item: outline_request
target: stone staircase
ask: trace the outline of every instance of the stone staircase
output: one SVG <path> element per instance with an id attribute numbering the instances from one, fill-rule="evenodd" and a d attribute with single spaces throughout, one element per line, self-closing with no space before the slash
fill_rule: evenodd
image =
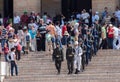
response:
<path id="1" fill-rule="evenodd" d="M 32 52 L 29 54 L 25 56 L 22 56 L 22 59 L 18 62 L 19 74 L 18 76 L 8 77 L 3 81 L 6 82 L 120 82 L 120 57 L 119 50 L 99 50 L 97 56 L 93 57 L 92 60 L 86 68 L 84 72 L 81 72 L 81 73 L 77 75 L 73 74 L 71 75 L 67 75 L 68 71 L 67 69 L 66 60 L 64 60 L 64 62 L 62 64 L 61 74 L 59 75 L 57 75 L 57 72 L 55 68 L 54 63 L 51 58 L 51 56 L 47 56 L 45 52 Z"/>

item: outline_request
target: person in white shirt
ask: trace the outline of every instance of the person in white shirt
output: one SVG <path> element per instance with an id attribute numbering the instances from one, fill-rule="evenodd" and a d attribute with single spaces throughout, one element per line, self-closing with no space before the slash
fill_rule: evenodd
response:
<path id="1" fill-rule="evenodd" d="M 10 59 L 11 57 L 11 76 L 13 76 L 13 70 L 15 67 L 15 73 L 17 77 L 18 73 L 18 70 L 16 61 L 15 48 L 11 48 Z"/>
<path id="2" fill-rule="evenodd" d="M 11 38 L 8 40 L 9 50 L 11 50 L 15 45 L 14 40 Z"/>
<path id="3" fill-rule="evenodd" d="M 81 17 L 81 14 L 79 13 L 77 13 L 76 17 L 79 21 Z"/>
<path id="4" fill-rule="evenodd" d="M 14 24 L 15 32 L 17 34 L 18 29 L 20 22 L 20 18 L 15 12 L 14 17 L 14 22 L 13 20 Z"/>
<path id="5" fill-rule="evenodd" d="M 81 16 L 84 22 L 84 23 L 89 24 L 89 18 L 90 16 L 88 12 L 87 13 L 85 9 L 83 9 L 82 14 Z"/>
<path id="6" fill-rule="evenodd" d="M 24 33 L 23 32 L 22 27 L 20 25 L 17 35 L 20 41 L 20 44 L 22 44 L 23 38 Z"/>
<path id="7" fill-rule="evenodd" d="M 20 17 L 19 16 L 15 14 L 14 17 L 14 24 L 19 24 L 20 22 Z"/>
<path id="8" fill-rule="evenodd" d="M 100 17 L 99 16 L 99 12 L 96 12 L 95 15 L 95 21 L 99 21 Z"/>
<path id="9" fill-rule="evenodd" d="M 81 56 L 83 53 L 82 49 L 79 45 L 78 47 L 78 41 L 75 41 L 75 48 L 73 49 L 75 49 L 74 62 L 74 68 L 76 69 L 75 74 L 78 74 L 80 72 L 81 68 L 81 63 L 82 57 Z"/>
<path id="10" fill-rule="evenodd" d="M 38 26 L 34 21 L 35 20 L 31 20 L 29 24 L 28 23 L 28 27 L 30 30 L 33 26 L 37 32 Z"/>
<path id="11" fill-rule="evenodd" d="M 113 49 L 117 49 L 117 45 L 116 45 L 118 38 L 118 33 L 119 29 L 118 28 L 114 26 L 113 28 L 114 30 L 114 34 L 113 45 Z"/>
<path id="12" fill-rule="evenodd" d="M 24 27 L 25 32 L 24 33 L 22 45 L 24 47 L 23 51 L 24 49 L 24 54 L 27 53 L 28 54 L 30 46 L 31 46 L 31 38 L 30 34 L 27 29 L 27 27 Z"/>
<path id="13" fill-rule="evenodd" d="M 92 15 L 92 24 L 96 23 L 95 22 L 95 12 L 93 12 Z"/>
<path id="14" fill-rule="evenodd" d="M 36 17 L 37 17 L 37 18 L 36 22 L 39 23 L 40 19 L 41 19 L 40 14 L 39 12 Z"/>
<path id="15" fill-rule="evenodd" d="M 56 27 L 55 25 L 56 29 L 56 38 L 57 42 L 59 42 L 61 49 L 62 47 L 62 41 L 61 43 L 62 35 L 62 30 L 59 26 L 59 24 L 60 23 L 56 22 Z"/>
<path id="16" fill-rule="evenodd" d="M 118 19 L 118 20 L 120 24 L 120 9 L 118 8 L 116 8 L 115 15 Z"/>

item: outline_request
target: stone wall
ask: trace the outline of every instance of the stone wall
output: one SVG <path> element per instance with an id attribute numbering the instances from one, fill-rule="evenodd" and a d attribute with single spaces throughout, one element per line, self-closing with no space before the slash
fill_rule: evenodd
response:
<path id="1" fill-rule="evenodd" d="M 55 16 L 56 13 L 61 13 L 61 0 L 42 0 L 42 15 L 44 12 L 48 12 L 50 16 L 53 16 L 51 17 Z"/>
<path id="2" fill-rule="evenodd" d="M 120 4 L 119 5 L 120 1 L 118 0 L 92 0 L 92 7 L 93 11 L 95 11 L 102 12 L 104 9 L 104 7 L 108 7 L 108 11 L 112 14 L 115 10 L 116 6 L 119 6 Z"/>
<path id="3" fill-rule="evenodd" d="M 16 12 L 20 14 L 20 15 L 25 11 L 32 12 L 30 11 L 39 12 L 41 11 L 41 0 L 14 0 L 14 12 Z"/>
<path id="4" fill-rule="evenodd" d="M 55 16 L 55 13 L 60 13 L 61 11 L 61 0 L 19 0 L 21 1 L 17 0 L 14 0 L 14 12 L 17 12 L 21 14 L 23 13 L 23 11 L 27 10 L 29 12 L 33 11 L 38 12 L 42 12 L 42 15 L 44 12 L 48 12 L 52 17 Z M 110 13 L 113 13 L 115 10 L 116 6 L 119 6 L 120 4 L 120 0 L 92 0 L 92 7 L 93 11 L 95 11 L 102 12 L 104 9 L 104 7 L 108 7 Z M 0 12 L 1 10 L 1 4 L 0 6 Z M 1 2 L 3 0 L 0 0 L 0 4 Z"/>

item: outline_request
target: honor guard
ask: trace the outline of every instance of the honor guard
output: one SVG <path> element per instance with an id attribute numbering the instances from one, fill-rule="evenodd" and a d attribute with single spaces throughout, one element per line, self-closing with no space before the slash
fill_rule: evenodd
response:
<path id="1" fill-rule="evenodd" d="M 66 52 L 66 57 L 68 69 L 69 70 L 68 74 L 72 74 L 73 72 L 73 70 L 74 58 L 75 51 L 72 47 L 72 43 L 71 40 L 68 44 L 68 46 Z"/>
<path id="2" fill-rule="evenodd" d="M 53 60 L 54 58 L 56 68 L 58 72 L 59 75 L 60 73 L 61 67 L 61 63 L 63 60 L 63 52 L 61 48 L 60 47 L 59 42 L 58 44 L 57 42 L 56 47 L 53 52 Z"/>
<path id="3" fill-rule="evenodd" d="M 76 69 L 75 74 L 78 74 L 80 72 L 81 68 L 81 63 L 82 57 L 81 56 L 83 53 L 82 48 L 78 45 L 78 41 L 75 41 L 75 48 L 73 49 L 75 49 L 74 62 L 74 68 Z"/>

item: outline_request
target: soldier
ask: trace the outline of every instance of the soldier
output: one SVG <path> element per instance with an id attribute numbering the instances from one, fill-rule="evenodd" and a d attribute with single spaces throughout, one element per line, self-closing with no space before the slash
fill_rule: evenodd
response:
<path id="1" fill-rule="evenodd" d="M 74 54 L 75 50 L 72 48 L 72 44 L 71 40 L 68 44 L 68 46 L 66 52 L 66 57 L 68 69 L 69 70 L 68 74 L 72 74 L 73 72 L 73 68 L 74 58 Z"/>
<path id="2" fill-rule="evenodd" d="M 75 49 L 74 62 L 75 70 L 76 68 L 75 74 L 78 74 L 80 71 L 81 67 L 81 63 L 82 57 L 81 56 L 83 53 L 82 49 L 79 45 L 78 47 L 78 41 L 75 41 Z"/>
<path id="3" fill-rule="evenodd" d="M 83 50 L 83 53 L 81 57 L 82 57 L 81 64 L 82 62 L 82 66 L 81 71 L 83 72 L 85 69 L 85 59 L 86 47 L 82 39 L 80 39 L 79 42 L 79 47 L 80 45 Z"/>
<path id="4" fill-rule="evenodd" d="M 57 42 L 56 47 L 53 52 L 53 58 L 55 61 L 55 65 L 58 72 L 59 75 L 60 73 L 61 67 L 61 63 L 63 60 L 63 52 L 61 48 L 60 47 L 59 42 L 58 44 Z"/>
<path id="5" fill-rule="evenodd" d="M 94 39 L 93 38 L 94 42 L 93 40 L 93 44 L 94 50 L 93 48 L 94 52 L 95 56 L 98 50 L 99 42 L 98 44 L 98 39 L 99 37 L 98 32 L 96 27 L 95 26 L 92 30 L 92 34 Z"/>
<path id="6" fill-rule="evenodd" d="M 92 37 L 90 33 L 90 30 L 87 30 L 87 33 L 85 41 L 86 47 L 86 65 L 88 65 L 89 61 L 90 59 L 90 62 L 92 57 L 91 54 L 92 42 Z"/>

